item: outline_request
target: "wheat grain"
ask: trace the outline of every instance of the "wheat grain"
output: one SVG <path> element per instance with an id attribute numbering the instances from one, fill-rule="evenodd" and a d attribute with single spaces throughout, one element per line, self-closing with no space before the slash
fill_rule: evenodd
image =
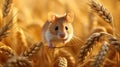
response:
<path id="1" fill-rule="evenodd" d="M 10 59 L 4 64 L 3 63 L 3 67 L 32 67 L 32 65 L 30 61 L 31 60 L 29 60 L 25 57 L 14 57 Z"/>
<path id="2" fill-rule="evenodd" d="M 55 62 L 54 67 L 69 67 L 67 66 L 68 62 L 67 64 L 67 59 L 64 57 L 58 57 L 56 61 Z"/>
<path id="3" fill-rule="evenodd" d="M 106 11 L 108 10 L 101 4 L 94 1 L 96 0 L 90 0 L 90 3 L 89 4 L 92 10 L 93 10 L 103 19 L 107 22 L 110 23 L 112 23 L 112 14 L 111 16 L 110 12 Z"/>
<path id="4" fill-rule="evenodd" d="M 83 46 L 81 47 L 80 52 L 78 57 L 79 61 L 79 62 L 84 60 L 86 55 L 87 55 L 87 54 L 97 41 L 101 40 L 99 39 L 106 33 L 101 33 L 103 32 L 99 33 L 95 33 L 91 35 Z"/>
<path id="5" fill-rule="evenodd" d="M 106 42 L 104 42 L 98 54 L 97 55 L 96 57 L 95 55 L 95 60 L 93 62 L 90 67 L 100 67 L 102 64 L 104 60 L 106 55 L 108 52 L 109 48 L 108 47 L 108 43 Z"/>
<path id="6" fill-rule="evenodd" d="M 11 57 L 15 56 L 15 54 L 14 50 L 7 46 L 1 46 L 0 49 L 1 52 L 10 58 Z"/>
<path id="7" fill-rule="evenodd" d="M 58 60 L 58 67 L 67 67 L 67 59 L 66 59 L 63 57 L 59 57 Z"/>
<path id="8" fill-rule="evenodd" d="M 108 39 L 109 43 L 115 47 L 118 52 L 120 52 L 120 41 L 116 39 L 117 38 L 111 35 L 108 35 Z"/>
<path id="9" fill-rule="evenodd" d="M 22 56 L 26 57 L 30 57 L 37 53 L 40 49 L 40 48 L 43 44 L 41 41 L 40 43 L 36 43 L 34 44 L 29 48 L 27 48 L 29 49 L 25 51 L 22 55 Z"/>
<path id="10" fill-rule="evenodd" d="M 60 50 L 56 49 L 54 53 L 55 57 L 54 59 L 55 63 L 54 62 L 54 67 L 57 67 L 58 66 L 58 62 L 57 64 L 56 61 L 57 59 L 57 63 L 59 58 L 60 60 L 60 56 L 62 61 L 63 60 L 67 65 L 65 66 L 70 67 L 75 67 L 76 61 L 75 56 L 74 58 L 73 53 L 66 49 L 68 48 L 63 49 L 65 48 L 63 48 L 58 49 Z M 65 61 L 65 59 L 66 59 L 66 60 Z"/>
<path id="11" fill-rule="evenodd" d="M 1 28 L 0 29 L 0 40 L 2 40 L 2 38 L 5 38 L 9 32 L 7 31 L 10 30 L 12 28 L 13 24 L 12 22 L 13 18 L 12 19 L 11 18 L 9 22 L 5 24 L 6 25 Z"/>
<path id="12" fill-rule="evenodd" d="M 3 18 L 7 16 L 9 13 L 11 9 L 13 0 L 3 0 L 2 10 Z"/>
<path id="13" fill-rule="evenodd" d="M 114 46 L 120 54 L 120 41 L 111 41 L 111 43 L 110 44 Z"/>

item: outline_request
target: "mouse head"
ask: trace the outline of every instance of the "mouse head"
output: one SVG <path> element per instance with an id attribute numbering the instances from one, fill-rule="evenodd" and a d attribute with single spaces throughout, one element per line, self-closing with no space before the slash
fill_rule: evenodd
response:
<path id="1" fill-rule="evenodd" d="M 49 27 L 49 29 L 52 35 L 54 35 L 54 37 L 55 37 L 59 40 L 64 42 L 65 43 L 69 41 L 69 39 L 70 41 L 73 35 L 73 30 L 72 23 L 74 18 L 74 14 L 73 13 L 69 11 L 70 12 L 68 12 L 65 14 L 61 16 L 55 15 L 53 14 L 49 15 L 48 21 L 51 23 Z"/>

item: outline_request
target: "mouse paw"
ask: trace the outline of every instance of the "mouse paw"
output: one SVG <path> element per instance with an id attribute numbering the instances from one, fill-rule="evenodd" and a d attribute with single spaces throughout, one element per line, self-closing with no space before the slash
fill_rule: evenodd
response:
<path id="1" fill-rule="evenodd" d="M 52 43 L 49 43 L 48 46 L 49 48 L 53 48 L 53 47 Z"/>

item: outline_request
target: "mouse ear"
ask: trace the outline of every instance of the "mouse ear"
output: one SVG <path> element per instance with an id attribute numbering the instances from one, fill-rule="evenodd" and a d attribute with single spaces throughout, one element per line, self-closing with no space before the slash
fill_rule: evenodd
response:
<path id="1" fill-rule="evenodd" d="M 48 15 L 48 21 L 50 22 L 54 22 L 56 20 L 56 16 L 53 12 L 49 12 Z"/>
<path id="2" fill-rule="evenodd" d="M 68 11 L 66 14 L 66 20 L 69 22 L 73 22 L 74 17 L 74 13 L 72 11 Z"/>

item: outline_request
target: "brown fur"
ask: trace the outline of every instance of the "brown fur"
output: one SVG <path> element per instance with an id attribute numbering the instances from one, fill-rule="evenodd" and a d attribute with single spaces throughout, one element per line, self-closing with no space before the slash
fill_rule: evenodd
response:
<path id="1" fill-rule="evenodd" d="M 53 38 L 49 41 L 54 41 L 54 43 L 57 39 L 57 41 L 61 40 L 60 41 L 62 40 L 58 38 L 58 34 L 62 32 L 63 34 L 64 32 L 65 36 L 70 37 L 68 35 L 73 33 L 73 29 L 72 25 L 73 19 L 73 13 L 71 12 L 69 12 L 65 14 L 62 16 L 58 16 L 53 14 L 49 15 L 51 14 L 48 15 L 48 20 L 44 25 L 42 29 L 43 42 L 44 41 L 45 43 L 47 38 L 46 36 L 46 32 L 49 31 L 51 32 L 49 34 L 52 36 L 48 36 L 49 40 L 50 38 L 49 37 Z M 55 28 L 58 27 L 58 29 L 56 32 Z M 69 28 L 68 29 L 67 31 L 65 27 Z M 68 39 L 69 39 L 69 38 L 68 37 Z"/>

